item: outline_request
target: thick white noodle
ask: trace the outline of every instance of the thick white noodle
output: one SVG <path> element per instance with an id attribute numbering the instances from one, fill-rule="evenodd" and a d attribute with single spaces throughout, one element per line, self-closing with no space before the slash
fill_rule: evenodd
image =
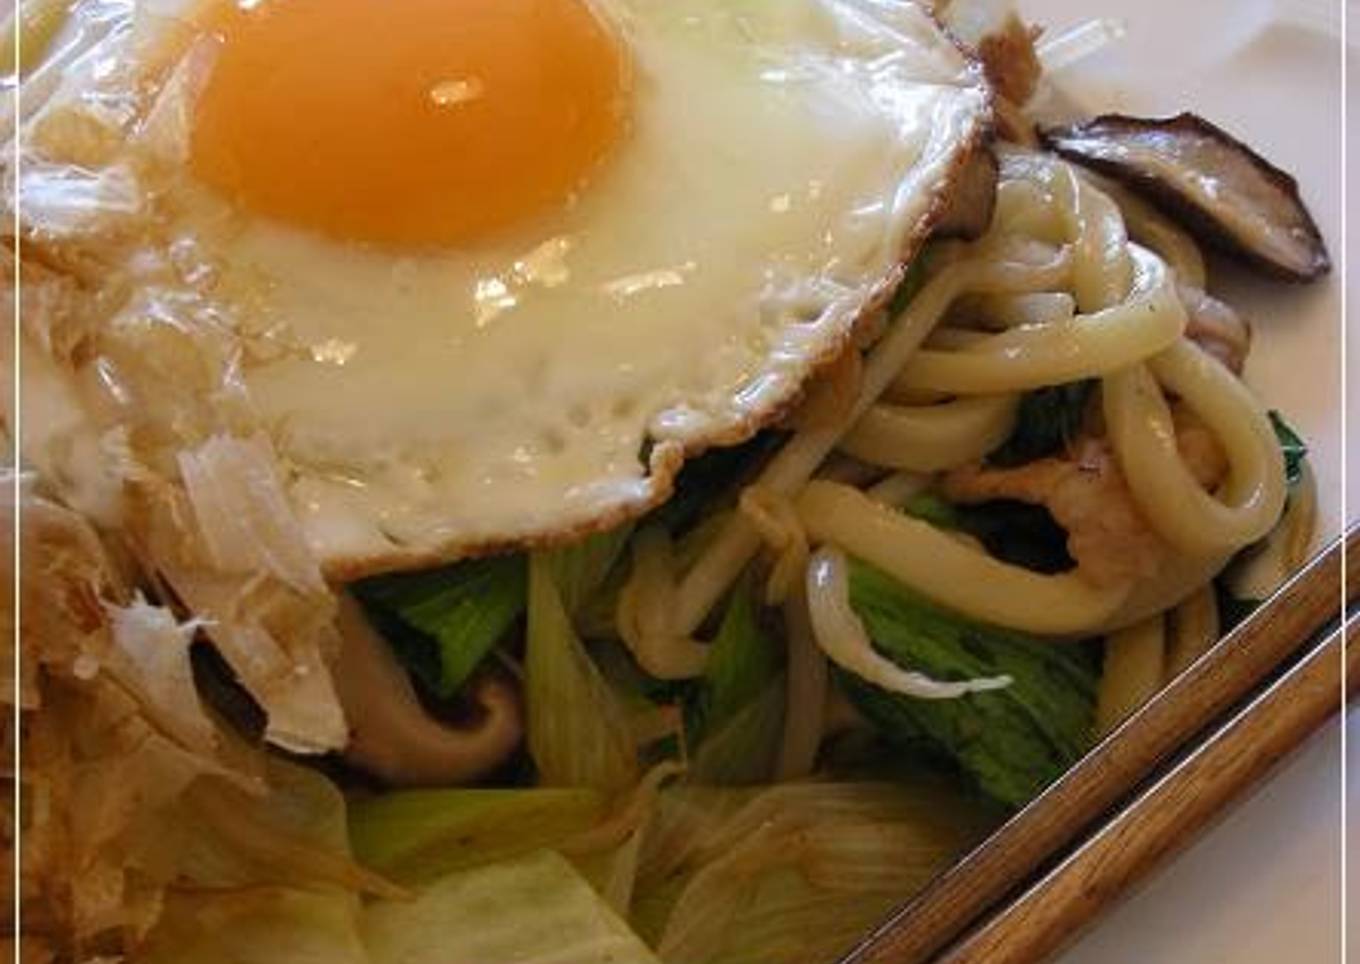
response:
<path id="1" fill-rule="evenodd" d="M 966 260 L 947 266 L 921 290 L 865 361 L 860 395 L 852 409 L 838 422 L 800 432 L 773 458 L 757 482 L 780 495 L 792 496 L 805 485 L 845 432 L 882 393 L 961 292 L 1018 293 L 1048 290 L 1062 286 L 1070 274 L 1068 257 L 1062 251 L 1047 264 L 1037 265 Z M 760 548 L 760 536 L 747 519 L 737 517 L 722 531 L 680 583 L 673 625 L 679 635 L 691 636 L 732 581 Z"/>
<path id="2" fill-rule="evenodd" d="M 1190 666 L 1220 639 L 1221 629 L 1215 590 L 1212 584 L 1206 584 L 1169 613 L 1169 633 L 1166 656 L 1166 680 L 1170 681 Z"/>
<path id="3" fill-rule="evenodd" d="M 797 502 L 800 514 L 812 542 L 830 543 L 875 566 L 936 603 L 982 622 L 1044 635 L 1067 636 L 1085 633 L 1111 619 L 1128 597 L 1130 587 L 1095 588 L 1075 574 L 1044 575 L 1006 564 L 934 527 L 876 502 L 857 489 L 820 481 L 809 484 Z"/>
<path id="4" fill-rule="evenodd" d="M 1301 464 L 1302 477 L 1290 492 L 1283 518 L 1262 544 L 1228 571 L 1226 580 L 1231 593 L 1239 599 L 1265 601 L 1276 591 L 1307 561 L 1316 535 L 1317 497 L 1316 478 L 1307 460 Z"/>
<path id="5" fill-rule="evenodd" d="M 931 485 L 932 476 L 908 472 L 897 472 L 883 479 L 868 489 L 866 493 L 871 499 L 884 505 L 896 508 L 904 505 Z"/>
<path id="6" fill-rule="evenodd" d="M 782 782 L 809 777 L 815 768 L 817 754 L 825 730 L 829 675 L 827 661 L 814 636 L 806 593 L 806 581 L 800 572 L 799 584 L 786 599 L 782 608 L 787 641 L 786 698 L 783 733 L 775 770 L 776 781 Z"/>
<path id="7" fill-rule="evenodd" d="M 1095 727 L 1098 737 L 1110 733 L 1134 713 L 1161 688 L 1165 677 L 1166 651 L 1165 618 L 1160 614 L 1112 634 L 1105 643 L 1104 667 L 1098 690 Z"/>
<path id="8" fill-rule="evenodd" d="M 1270 531 L 1283 505 L 1283 473 L 1278 448 L 1260 407 L 1241 383 L 1182 338 L 1187 319 L 1175 276 L 1202 277 L 1202 262 L 1190 241 L 1149 212 L 1132 206 L 1135 231 L 1176 262 L 1175 270 L 1154 252 L 1130 242 L 1120 206 L 1090 180 L 1051 156 L 1001 149 L 1002 178 L 992 230 L 977 244 L 940 244 L 934 256 L 935 273 L 865 359 L 857 399 L 838 419 L 798 430 L 754 483 L 775 497 L 796 499 L 809 537 L 862 557 L 943 605 L 982 621 L 1057 637 L 1114 630 L 1176 605 L 1218 571 L 1231 554 Z M 892 510 L 916 489 L 912 474 L 945 470 L 983 456 L 1010 433 L 1018 393 L 1086 378 L 1099 378 L 1110 439 L 1135 500 L 1153 528 L 1172 549 L 1160 577 L 1115 587 L 1093 588 L 1076 572 L 1048 577 L 1000 562 L 980 549 Z M 635 628 L 664 640 L 688 642 L 762 543 L 750 520 L 737 513 L 709 542 L 681 578 L 649 578 L 656 590 L 632 597 Z M 1181 397 L 1212 429 L 1232 466 L 1227 481 L 1216 496 L 1202 491 L 1180 460 L 1162 387 Z M 809 480 L 837 448 L 863 462 L 910 474 L 887 479 L 876 493 Z M 939 328 L 952 307 L 951 320 L 971 328 Z M 631 641 L 647 652 L 656 648 L 635 636 Z"/>
<path id="9" fill-rule="evenodd" d="M 1203 256 L 1194 240 L 1155 208 L 1116 182 L 1089 174 L 1083 175 L 1118 204 L 1122 212 L 1128 232 L 1133 239 L 1154 251 L 1173 268 L 1179 282 L 1204 290 L 1207 286 L 1207 270 Z"/>
<path id="10" fill-rule="evenodd" d="M 1271 425 L 1248 389 L 1231 372 L 1188 340 L 1183 339 L 1145 365 L 1137 365 L 1106 378 L 1104 389 L 1104 411 L 1109 434 L 1130 489 L 1141 511 L 1164 540 L 1187 555 L 1204 556 L 1244 547 L 1268 534 L 1279 520 L 1285 503 L 1284 462 Z M 1206 493 L 1180 458 L 1171 414 L 1162 387 L 1175 394 L 1211 428 L 1225 452 L 1230 466 L 1228 479 L 1217 494 Z"/>
<path id="11" fill-rule="evenodd" d="M 1069 292 L 1041 292 L 1022 295 L 994 295 L 968 299 L 962 316 L 972 325 L 999 330 L 1027 325 L 1043 325 L 1070 320 L 1076 313 L 1076 300 Z"/>
<path id="12" fill-rule="evenodd" d="M 955 682 L 937 681 L 919 672 L 904 670 L 876 652 L 862 622 L 850 604 L 848 568 L 844 555 L 836 548 L 824 547 L 811 558 L 807 571 L 807 597 L 813 631 L 818 645 L 830 660 L 845 670 L 888 691 L 921 699 L 955 699 L 969 694 L 1000 689 L 1010 685 L 1010 677 L 987 678 Z"/>
<path id="13" fill-rule="evenodd" d="M 1145 249 L 1129 244 L 1134 266 L 1133 286 L 1126 300 L 1109 307 L 1053 324 L 1017 327 L 988 337 L 956 351 L 921 350 L 912 357 L 894 385 L 897 391 L 924 390 L 960 395 L 995 394 L 1030 390 L 1103 375 L 1151 357 L 1177 342 L 1186 327 L 1186 313 L 1174 286 L 1174 277 L 1162 260 Z"/>
<path id="14" fill-rule="evenodd" d="M 707 661 L 708 647 L 683 634 L 675 633 L 666 616 L 673 611 L 675 593 L 673 548 L 669 535 L 660 526 L 649 526 L 639 531 L 634 539 L 632 574 L 620 597 L 616 613 L 616 629 L 640 666 L 651 676 L 661 679 L 689 679 L 702 674 Z"/>
<path id="15" fill-rule="evenodd" d="M 872 406 L 840 442 L 841 450 L 865 462 L 899 470 L 930 472 L 946 470 L 982 457 L 1002 444 L 1014 430 L 1019 397 L 1015 395 L 966 397 L 938 405 L 912 407 L 881 403 Z"/>

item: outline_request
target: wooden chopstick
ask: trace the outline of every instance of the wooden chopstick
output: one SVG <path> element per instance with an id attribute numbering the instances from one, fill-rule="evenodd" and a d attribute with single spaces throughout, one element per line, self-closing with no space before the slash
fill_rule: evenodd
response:
<path id="1" fill-rule="evenodd" d="M 1114 732 L 1050 788 L 909 903 L 845 959 L 843 964 L 907 964 L 928 960 L 1011 894 L 1016 894 L 1045 865 L 1085 835 L 1154 772 L 1234 706 L 1246 699 L 1260 684 L 1341 619 L 1341 581 L 1344 547 L 1349 547 L 1351 595 L 1360 587 L 1360 530 L 1359 526 L 1331 545 L 1252 616 Z"/>
<path id="2" fill-rule="evenodd" d="M 1043 959 L 1063 947 L 1118 896 L 1184 846 L 1213 820 L 1219 811 L 1253 785 L 1340 708 L 1344 632 L 1339 629 L 1113 819 L 1054 870 L 938 960 L 944 964 L 1026 964 Z M 1350 685 L 1360 680 L 1360 650 L 1346 649 Z M 1347 626 L 1348 631 L 1360 626 L 1359 618 Z"/>

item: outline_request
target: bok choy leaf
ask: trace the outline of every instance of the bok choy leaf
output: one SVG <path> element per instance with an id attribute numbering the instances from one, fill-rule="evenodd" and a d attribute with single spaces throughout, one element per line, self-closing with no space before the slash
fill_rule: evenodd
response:
<path id="1" fill-rule="evenodd" d="M 448 699 L 458 692 L 486 656 L 524 613 L 527 604 L 526 557 L 517 554 L 476 559 L 418 573 L 388 575 L 365 580 L 352 587 L 377 627 L 404 664 L 435 696 Z M 602 585 L 619 560 L 633 529 L 627 525 L 587 538 L 549 553 L 550 567 L 568 613 L 574 617 Z"/>
<path id="2" fill-rule="evenodd" d="M 355 584 L 354 594 L 365 604 L 377 627 L 405 665 L 438 696 L 446 699 L 456 694 L 486 656 L 524 611 L 526 596 L 524 556 L 512 555 L 471 560 L 419 573 L 382 576 Z"/>
<path id="3" fill-rule="evenodd" d="M 1039 389 L 1027 394 L 1022 398 L 1017 415 L 1016 428 L 1009 439 L 988 456 L 987 462 L 1000 467 L 1014 467 L 1060 453 L 1079 433 L 1088 402 L 1097 384 L 1093 379 Z"/>
<path id="4" fill-rule="evenodd" d="M 1286 483 L 1292 486 L 1297 484 L 1302 476 L 1302 465 L 1308 454 L 1308 446 L 1278 411 L 1271 410 L 1268 414 L 1284 458 L 1286 470 Z"/>
<path id="5" fill-rule="evenodd" d="M 1003 689 L 951 700 L 925 701 L 893 695 L 845 673 L 837 677 L 858 709 L 889 738 L 912 746 L 925 742 L 948 754 L 993 798 L 1012 807 L 1023 805 L 1076 761 L 1090 745 L 1097 674 L 1080 650 L 1070 644 L 1046 643 L 1019 633 L 976 624 L 938 608 L 868 565 L 854 563 L 851 576 L 850 599 L 879 651 L 899 665 L 944 680 L 1010 676 L 1014 683 Z"/>

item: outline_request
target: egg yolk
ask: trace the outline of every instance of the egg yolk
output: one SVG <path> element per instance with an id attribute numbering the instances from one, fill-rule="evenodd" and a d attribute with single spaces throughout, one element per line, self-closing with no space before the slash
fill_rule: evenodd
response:
<path id="1" fill-rule="evenodd" d="M 402 247 L 458 244 L 563 204 L 600 164 L 620 135 L 626 116 L 630 66 L 615 30 L 603 23 L 585 0 L 242 0 L 213 7 L 205 25 L 222 43 L 196 104 L 191 143 L 191 168 L 196 176 L 246 210 L 341 239 Z"/>

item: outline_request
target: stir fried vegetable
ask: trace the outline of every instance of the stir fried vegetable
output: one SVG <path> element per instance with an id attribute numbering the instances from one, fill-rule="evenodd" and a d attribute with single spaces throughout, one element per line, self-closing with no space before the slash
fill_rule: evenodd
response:
<path id="1" fill-rule="evenodd" d="M 1022 806 L 1079 758 L 1089 745 L 1094 707 L 1095 673 L 1078 652 L 1046 644 L 1020 634 L 970 623 L 925 601 L 890 578 L 863 564 L 853 567 L 850 598 L 880 652 L 904 668 L 921 671 L 936 679 L 956 680 L 1005 675 L 1013 681 L 1007 688 L 945 701 L 921 701 L 889 694 L 844 673 L 838 677 L 856 706 L 888 736 L 909 745 L 924 743 L 948 754 L 992 797 L 1011 806 Z"/>
<path id="2" fill-rule="evenodd" d="M 1092 379 L 1037 390 L 1026 394 L 1021 401 L 1014 433 L 1002 446 L 988 456 L 988 461 L 993 465 L 1008 467 L 1024 464 L 1059 452 L 1078 434 L 1090 399 L 1097 383 Z"/>
<path id="3" fill-rule="evenodd" d="M 696 782 L 714 784 L 763 783 L 771 778 L 783 726 L 784 704 L 783 647 L 760 626 L 750 586 L 743 583 L 734 591 L 724 619 L 710 651 L 706 668 L 691 707 L 689 731 L 695 750 L 690 776 Z"/>
<path id="4" fill-rule="evenodd" d="M 1308 446 L 1278 411 L 1271 410 L 1268 414 L 1284 455 L 1286 470 L 1286 479 L 1289 485 L 1296 486 L 1302 478 L 1303 464 L 1308 454 Z"/>
<path id="5" fill-rule="evenodd" d="M 1076 564 L 1067 550 L 1067 534 L 1044 507 L 1011 500 L 1000 500 L 974 505 L 962 505 L 950 503 L 934 492 L 925 492 L 913 498 L 904 508 L 907 513 L 940 528 L 962 532 L 979 540 L 990 553 L 1003 561 L 1042 573 L 1056 573 L 1071 569 Z"/>
<path id="6" fill-rule="evenodd" d="M 462 789 L 406 791 L 386 794 L 351 804 L 349 815 L 350 839 L 357 859 L 366 866 L 403 885 L 424 884 L 444 874 L 519 856 L 540 848 L 551 847 L 600 823 L 608 811 L 608 798 L 597 790 L 564 788 L 541 789 Z"/>
<path id="7" fill-rule="evenodd" d="M 528 744 L 543 786 L 591 787 L 610 792 L 626 789 L 637 780 L 637 750 L 622 703 L 601 674 L 574 631 L 554 577 L 555 562 L 547 555 L 535 553 L 530 558 L 527 640 L 525 658 L 525 688 L 528 711 Z"/>
<path id="8" fill-rule="evenodd" d="M 523 556 L 502 556 L 464 562 L 417 574 L 380 577 L 355 585 L 354 592 L 364 602 L 405 665 L 438 696 L 447 698 L 455 695 L 514 622 L 523 614 L 526 602 L 525 562 Z"/>
<path id="9" fill-rule="evenodd" d="M 978 838 L 987 823 L 985 811 L 955 789 L 919 780 L 907 785 L 828 783 L 787 784 L 758 791 L 679 787 L 665 797 L 641 861 L 636 917 L 643 932 L 653 934 L 662 959 L 685 964 L 716 962 L 778 964 L 835 959 L 893 906 L 925 883 L 962 849 Z"/>
<path id="10" fill-rule="evenodd" d="M 573 964 L 657 964 L 657 959 L 563 858 L 545 850 L 519 858 L 444 877 L 410 902 L 386 902 L 367 908 L 362 917 L 362 937 L 374 964 L 484 964 L 491 961 L 513 961 L 528 964 L 569 961 Z"/>

